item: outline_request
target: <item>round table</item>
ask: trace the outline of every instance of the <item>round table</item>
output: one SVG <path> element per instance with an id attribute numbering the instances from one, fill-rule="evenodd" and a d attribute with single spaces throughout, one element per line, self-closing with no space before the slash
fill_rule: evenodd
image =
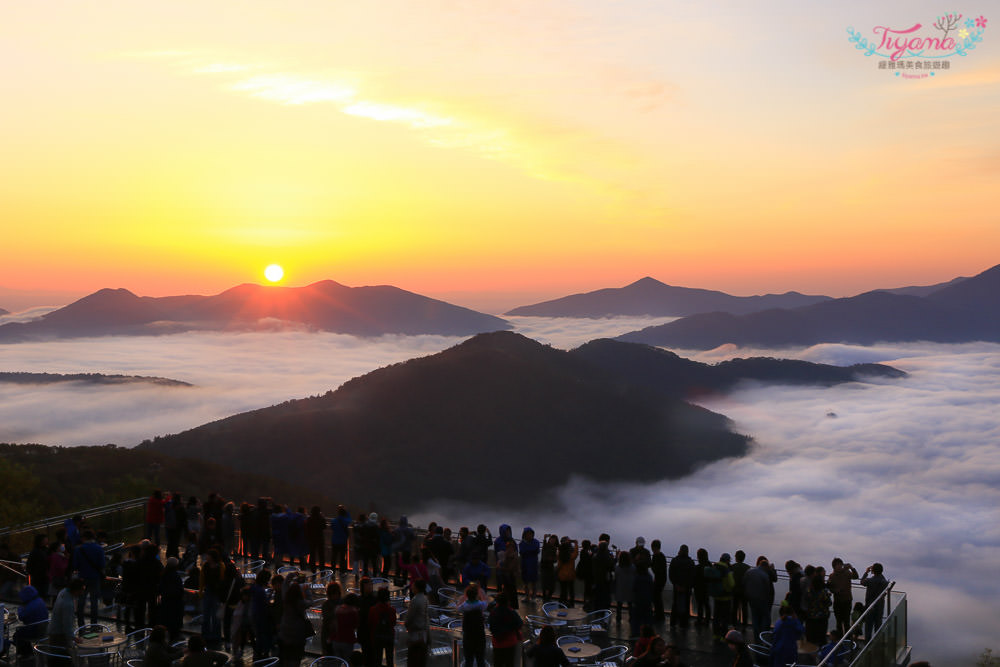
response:
<path id="1" fill-rule="evenodd" d="M 126 634 L 113 630 L 109 632 L 98 632 L 88 633 L 83 636 L 78 636 L 75 645 L 78 652 L 82 655 L 90 655 L 113 652 L 126 641 Z"/>
<path id="2" fill-rule="evenodd" d="M 564 645 L 560 647 L 564 654 L 571 660 L 578 660 L 588 658 L 592 658 L 600 654 L 601 648 L 595 644 L 587 642 L 572 642 Z"/>
<path id="3" fill-rule="evenodd" d="M 587 612 L 580 608 L 561 608 L 546 613 L 547 617 L 557 621 L 562 621 L 568 623 L 574 623 L 582 620 L 586 617 Z"/>

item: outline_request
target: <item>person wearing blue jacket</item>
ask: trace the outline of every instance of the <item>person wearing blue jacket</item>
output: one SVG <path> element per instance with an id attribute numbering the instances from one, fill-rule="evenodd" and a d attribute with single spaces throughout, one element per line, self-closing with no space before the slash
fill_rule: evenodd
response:
<path id="1" fill-rule="evenodd" d="M 19 598 L 22 604 L 17 611 L 17 616 L 23 625 L 15 630 L 12 641 L 16 648 L 19 656 L 31 655 L 32 650 L 32 641 L 47 635 L 47 629 L 44 622 L 49 619 L 49 612 L 44 600 L 34 586 L 28 585 L 19 590 Z"/>
<path id="2" fill-rule="evenodd" d="M 79 625 L 84 625 L 85 607 L 88 597 L 91 604 L 91 622 L 97 624 L 99 616 L 99 605 L 104 569 L 106 564 L 104 548 L 96 542 L 94 533 L 90 529 L 83 532 L 83 542 L 74 549 L 71 567 L 85 583 L 86 595 L 77 598 L 77 620 Z"/>
<path id="3" fill-rule="evenodd" d="M 335 570 L 339 569 L 340 574 L 343 575 L 347 573 L 347 552 L 349 533 L 348 531 L 352 521 L 351 516 L 344 506 L 340 505 L 337 511 L 337 515 L 330 520 L 331 536 L 331 568 Z"/>
<path id="4" fill-rule="evenodd" d="M 525 589 L 526 601 L 532 602 L 536 592 L 536 586 L 539 576 L 539 557 L 541 545 L 535 536 L 535 533 L 531 527 L 524 527 L 518 548 L 521 562 L 521 574 Z"/>
<path id="5" fill-rule="evenodd" d="M 508 541 L 512 541 L 512 529 L 510 525 L 506 524 L 502 524 L 499 528 L 499 535 L 494 541 L 494 549 L 497 560 L 499 561 L 506 550 L 506 545 Z"/>

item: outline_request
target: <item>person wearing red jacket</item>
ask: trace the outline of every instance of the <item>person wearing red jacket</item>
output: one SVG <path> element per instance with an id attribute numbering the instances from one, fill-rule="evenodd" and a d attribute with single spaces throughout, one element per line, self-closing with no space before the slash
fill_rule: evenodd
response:
<path id="1" fill-rule="evenodd" d="M 373 664 L 377 666 L 381 663 L 383 652 L 385 655 L 385 667 L 393 667 L 394 662 L 395 628 L 397 617 L 395 609 L 389 603 L 390 597 L 388 588 L 379 588 L 376 595 L 377 603 L 369 610 L 369 624 L 370 634 L 373 650 Z"/>
<path id="2" fill-rule="evenodd" d="M 164 522 L 165 510 L 165 503 L 163 495 L 159 489 L 155 489 L 147 502 L 146 511 L 146 531 L 145 538 L 149 539 L 158 546 L 160 545 L 160 528 Z"/>

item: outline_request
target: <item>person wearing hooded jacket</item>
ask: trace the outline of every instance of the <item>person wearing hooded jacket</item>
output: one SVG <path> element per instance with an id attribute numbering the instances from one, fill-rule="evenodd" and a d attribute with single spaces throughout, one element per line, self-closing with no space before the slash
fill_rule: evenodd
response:
<path id="1" fill-rule="evenodd" d="M 32 640 L 45 636 L 47 632 L 44 621 L 49 620 L 49 612 L 44 600 L 34 586 L 26 585 L 18 593 L 21 604 L 17 610 L 17 616 L 23 625 L 17 628 L 13 634 L 12 641 L 17 650 L 19 656 L 29 655 L 32 650 Z"/>

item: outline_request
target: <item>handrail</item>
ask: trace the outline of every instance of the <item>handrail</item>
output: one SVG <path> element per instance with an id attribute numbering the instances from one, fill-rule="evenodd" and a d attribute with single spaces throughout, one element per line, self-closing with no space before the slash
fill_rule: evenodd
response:
<path id="1" fill-rule="evenodd" d="M 54 525 L 61 525 L 66 520 L 78 515 L 89 517 L 101 516 L 108 513 L 138 507 L 147 501 L 147 498 L 143 497 L 118 502 L 106 505 L 71 512 L 30 522 L 8 526 L 0 529 L 0 536 L 39 529 Z"/>
<path id="2" fill-rule="evenodd" d="M 884 604 L 895 585 L 897 581 L 893 580 L 887 584 L 886 588 L 879 595 L 865 610 L 849 629 L 844 634 L 831 650 L 816 667 L 826 667 L 831 657 L 835 658 L 841 645 L 864 623 L 868 616 L 877 605 Z M 883 628 L 884 623 L 875 631 L 875 635 Z M 866 637 L 869 644 L 873 637 Z"/>
<path id="3" fill-rule="evenodd" d="M 13 573 L 23 578 L 27 579 L 28 575 L 24 572 L 11 567 L 8 563 L 23 566 L 23 564 L 18 562 L 12 561 L 0 560 L 0 567 Z"/>

